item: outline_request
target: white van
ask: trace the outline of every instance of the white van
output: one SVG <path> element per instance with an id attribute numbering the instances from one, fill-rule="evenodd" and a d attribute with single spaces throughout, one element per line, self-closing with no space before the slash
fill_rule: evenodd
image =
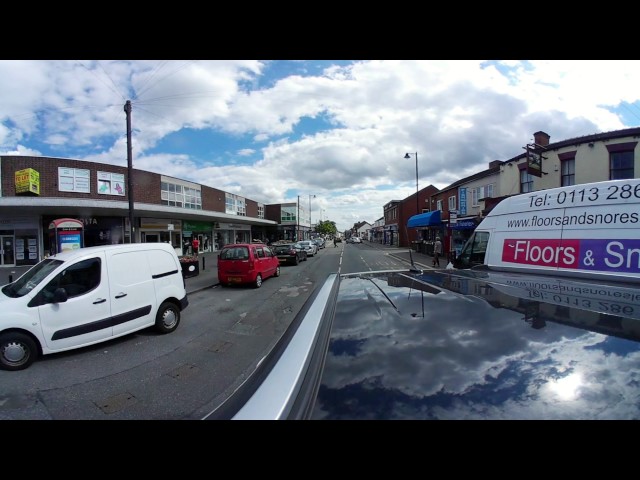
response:
<path id="1" fill-rule="evenodd" d="M 627 280 L 640 281 L 640 179 L 629 179 L 598 182 L 551 189 L 512 196 L 501 201 L 478 226 L 455 262 L 456 268 L 468 268 L 483 264 L 498 270 L 550 273 L 561 273 L 568 276 L 599 277 Z"/>
<path id="2" fill-rule="evenodd" d="M 189 304 L 177 254 L 171 245 L 163 243 L 145 243 L 101 246 L 66 251 L 43 260 L 29 270 L 14 282 L 0 288 L 0 368 L 7 370 L 20 370 L 28 367 L 39 355 L 55 353 L 99 343 L 155 325 L 161 333 L 169 333 L 176 329 L 180 321 L 181 313 Z"/>

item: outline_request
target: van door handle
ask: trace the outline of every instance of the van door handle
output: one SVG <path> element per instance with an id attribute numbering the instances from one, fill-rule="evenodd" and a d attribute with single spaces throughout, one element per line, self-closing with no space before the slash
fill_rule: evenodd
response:
<path id="1" fill-rule="evenodd" d="M 98 304 L 106 302 L 106 299 L 99 299 L 101 298 L 97 299 L 97 300 L 92 303 L 94 304 Z"/>
<path id="2" fill-rule="evenodd" d="M 115 296 L 116 299 L 124 297 L 128 294 L 125 293 L 121 293 Z"/>

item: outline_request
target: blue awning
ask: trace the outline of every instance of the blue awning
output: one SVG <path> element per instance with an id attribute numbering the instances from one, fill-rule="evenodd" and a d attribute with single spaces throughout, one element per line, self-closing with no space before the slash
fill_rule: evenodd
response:
<path id="1" fill-rule="evenodd" d="M 408 219 L 407 227 L 420 227 L 437 226 L 441 225 L 441 210 L 435 210 L 437 211 L 428 212 L 412 216 Z"/>

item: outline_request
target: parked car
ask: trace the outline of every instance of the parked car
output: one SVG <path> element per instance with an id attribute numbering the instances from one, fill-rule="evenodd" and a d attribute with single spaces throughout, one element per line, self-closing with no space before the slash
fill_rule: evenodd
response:
<path id="1" fill-rule="evenodd" d="M 317 253 L 318 249 L 316 244 L 313 241 L 307 240 L 298 242 L 305 250 L 308 256 L 313 256 Z"/>
<path id="2" fill-rule="evenodd" d="M 291 263 L 294 265 L 298 265 L 302 261 L 307 261 L 307 253 L 303 246 L 298 243 L 289 243 L 287 244 L 278 244 L 271 247 L 281 263 Z"/>
<path id="3" fill-rule="evenodd" d="M 323 238 L 319 237 L 313 239 L 312 240 L 316 245 L 318 249 L 318 250 L 326 248 L 325 247 L 325 241 Z"/>
<path id="4" fill-rule="evenodd" d="M 87 346 L 106 341 L 153 326 L 161 333 L 173 332 L 180 324 L 181 312 L 189 305 L 179 261 L 174 248 L 165 242 L 98 246 L 69 250 L 46 258 L 30 269 L 15 281 L 1 288 L 0 299 L 0 368 L 7 370 L 19 370 L 27 368 L 39 356 Z"/>
<path id="5" fill-rule="evenodd" d="M 605 282 L 526 272 L 502 272 L 487 270 L 405 270 L 331 275 L 315 291 L 282 338 L 287 338 L 265 357 L 234 395 L 205 418 L 212 419 L 621 419 L 639 419 L 640 297 L 637 282 Z"/>
<path id="6" fill-rule="evenodd" d="M 219 254 L 217 267 L 218 273 L 218 278 L 221 285 L 244 284 L 251 284 L 256 288 L 260 288 L 264 279 L 274 276 L 276 277 L 280 276 L 280 263 L 278 258 L 269 247 L 264 244 L 252 243 L 241 243 L 225 245 Z"/>

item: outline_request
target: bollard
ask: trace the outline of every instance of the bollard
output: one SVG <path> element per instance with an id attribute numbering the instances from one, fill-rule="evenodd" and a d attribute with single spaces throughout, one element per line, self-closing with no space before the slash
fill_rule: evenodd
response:
<path id="1" fill-rule="evenodd" d="M 206 258 L 207 257 L 203 256 L 202 261 L 202 269 L 204 272 L 205 268 L 205 262 Z"/>
<path id="2" fill-rule="evenodd" d="M 13 276 L 15 273 L 15 271 L 11 271 L 11 274 L 9 276 L 9 283 L 13 283 Z"/>

